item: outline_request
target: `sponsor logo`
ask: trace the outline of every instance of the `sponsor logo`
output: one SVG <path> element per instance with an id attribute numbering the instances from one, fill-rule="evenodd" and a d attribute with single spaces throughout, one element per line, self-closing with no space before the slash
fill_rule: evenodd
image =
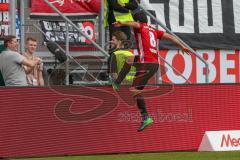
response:
<path id="1" fill-rule="evenodd" d="M 230 134 L 227 135 L 223 134 L 222 137 L 221 147 L 240 147 L 240 137 L 238 138 L 234 138 L 229 135 Z"/>

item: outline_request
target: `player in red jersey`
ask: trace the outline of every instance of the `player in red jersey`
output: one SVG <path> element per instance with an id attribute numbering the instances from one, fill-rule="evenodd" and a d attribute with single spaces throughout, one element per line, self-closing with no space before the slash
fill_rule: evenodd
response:
<path id="1" fill-rule="evenodd" d="M 115 27 L 128 26 L 133 27 L 137 44 L 138 54 L 137 58 L 138 62 L 134 64 L 137 70 L 135 78 L 132 85 L 136 88 L 135 92 L 138 93 L 135 97 L 137 101 L 137 104 L 142 116 L 142 123 L 138 131 L 142 131 L 148 126 L 154 122 L 147 112 L 144 98 L 141 92 L 148 81 L 158 70 L 159 66 L 158 59 L 158 39 L 164 39 L 169 41 L 174 44 L 184 52 L 190 52 L 190 50 L 186 47 L 178 40 L 173 36 L 165 32 L 156 29 L 152 27 L 147 24 L 148 20 L 144 12 L 139 12 L 134 15 L 135 22 L 114 22 Z M 118 89 L 121 83 L 126 75 L 130 69 L 132 64 L 126 61 L 123 68 L 120 72 L 118 77 L 113 83 L 113 88 Z"/>

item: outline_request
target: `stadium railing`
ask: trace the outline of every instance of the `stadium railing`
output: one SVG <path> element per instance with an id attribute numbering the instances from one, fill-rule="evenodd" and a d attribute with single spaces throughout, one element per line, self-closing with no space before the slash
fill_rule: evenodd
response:
<path id="1" fill-rule="evenodd" d="M 108 53 L 103 49 L 103 46 L 101 46 L 91 39 L 78 27 L 66 16 L 59 11 L 52 3 L 47 0 L 44 0 L 44 2 L 56 12 L 67 24 L 69 24 L 83 36 L 89 41 L 90 41 L 93 46 L 105 57 L 105 59 L 109 57 Z M 95 82 L 91 81 L 89 81 L 90 84 L 95 83 L 100 85 L 104 85 L 107 83 L 105 82 L 100 81 L 94 76 L 89 72 L 93 71 L 94 70 L 89 71 L 87 68 L 82 65 L 77 61 L 75 60 L 73 56 L 69 54 L 69 38 L 70 37 L 66 36 L 66 49 L 65 51 L 68 58 L 68 62 L 66 64 L 66 70 L 69 70 L 69 63 L 68 65 L 69 60 L 74 61 L 82 70 L 84 72 L 89 75 L 90 75 L 91 78 L 95 80 Z M 42 29 L 38 28 L 37 27 L 35 24 L 35 28 L 36 28 L 41 32 L 40 30 Z M 103 68 L 100 68 L 99 73 L 101 73 L 101 69 Z M 85 81 L 84 84 L 87 84 Z M 78 72 L 79 74 L 79 71 L 75 71 Z M 73 72 L 75 72 L 74 69 Z"/>

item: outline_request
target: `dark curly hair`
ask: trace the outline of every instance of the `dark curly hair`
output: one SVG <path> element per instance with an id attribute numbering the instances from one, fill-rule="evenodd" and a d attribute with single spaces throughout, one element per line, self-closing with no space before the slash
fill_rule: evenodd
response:
<path id="1" fill-rule="evenodd" d="M 135 13 L 133 17 L 135 21 L 139 21 L 141 23 L 148 23 L 148 20 L 146 14 L 142 11 Z"/>

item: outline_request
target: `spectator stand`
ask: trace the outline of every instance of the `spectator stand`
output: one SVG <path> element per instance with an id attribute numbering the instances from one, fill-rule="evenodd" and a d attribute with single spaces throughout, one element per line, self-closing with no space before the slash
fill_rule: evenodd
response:
<path id="1" fill-rule="evenodd" d="M 104 45 L 105 33 L 104 28 L 101 27 L 101 14 L 99 13 L 96 15 L 73 16 L 69 16 L 65 17 L 61 12 L 58 16 L 51 17 L 43 16 L 37 16 L 30 13 L 30 9 L 31 5 L 29 7 L 29 0 L 21 2 L 20 9 L 21 13 L 24 12 L 24 19 L 20 20 L 24 22 L 22 25 L 25 35 L 21 40 L 21 48 L 25 48 L 24 43 L 26 38 L 31 36 L 37 38 L 39 45 L 37 49 L 36 55 L 42 58 L 44 62 L 44 65 L 50 77 L 54 79 L 58 79 L 56 84 L 67 85 L 71 84 L 75 85 L 88 84 L 108 84 L 107 69 L 107 56 L 101 53 L 103 52 L 107 53 L 102 48 Z M 47 42 L 52 41 L 58 45 L 59 47 L 64 48 L 64 52 L 68 58 L 66 62 L 62 63 L 52 54 L 49 51 L 46 47 Z M 61 72 L 62 78 L 57 77 L 53 76 L 60 72 Z M 89 36 L 90 40 L 89 40 L 84 36 Z M 83 36 L 79 31 L 79 30 L 83 32 Z M 51 80 L 49 81 L 56 82 L 56 80 Z M 75 26 L 75 27 L 71 24 L 72 22 Z M 52 72 L 56 70 L 56 73 Z M 94 42 L 95 44 L 91 43 Z"/>

